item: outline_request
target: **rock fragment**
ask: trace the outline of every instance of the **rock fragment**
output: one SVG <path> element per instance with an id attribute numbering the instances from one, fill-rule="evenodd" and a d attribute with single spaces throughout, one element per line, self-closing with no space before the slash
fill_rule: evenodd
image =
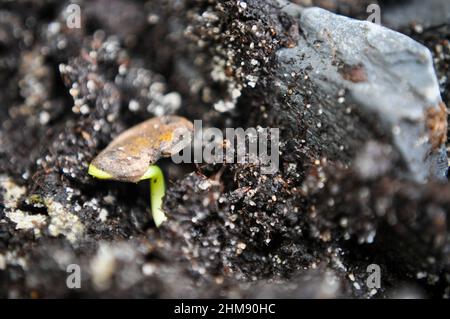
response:
<path id="1" fill-rule="evenodd" d="M 271 99 L 279 118 L 293 129 L 293 137 L 298 137 L 306 127 L 306 142 L 329 159 L 350 162 L 359 148 L 371 138 L 392 145 L 404 163 L 400 175 L 416 181 L 424 181 L 430 178 L 442 178 L 446 175 L 447 163 L 444 144 L 447 130 L 446 108 L 442 101 L 431 55 L 428 49 L 408 37 L 377 25 L 340 16 L 319 8 L 302 9 L 295 6 L 288 6 L 284 10 L 297 17 L 302 36 L 295 47 L 282 49 L 277 52 L 278 67 L 272 91 L 278 93 Z M 291 73 L 300 76 L 288 78 Z"/>

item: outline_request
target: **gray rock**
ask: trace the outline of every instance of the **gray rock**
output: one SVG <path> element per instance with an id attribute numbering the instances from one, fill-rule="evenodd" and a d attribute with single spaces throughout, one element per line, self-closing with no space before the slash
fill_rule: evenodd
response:
<path id="1" fill-rule="evenodd" d="M 276 93 L 272 99 L 275 109 L 284 110 L 277 115 L 283 123 L 291 123 L 293 137 L 303 134 L 306 146 L 318 148 L 318 152 L 332 160 L 340 160 L 350 163 L 359 149 L 369 140 L 376 140 L 393 146 L 403 163 L 398 175 L 422 182 L 432 177 L 442 178 L 446 175 L 447 165 L 445 147 L 447 128 L 446 109 L 442 101 L 431 55 L 428 49 L 406 36 L 381 26 L 340 16 L 319 8 L 303 9 L 293 4 L 284 8 L 286 12 L 297 17 L 301 36 L 295 47 L 282 49 L 277 52 L 278 67 L 273 89 Z"/>

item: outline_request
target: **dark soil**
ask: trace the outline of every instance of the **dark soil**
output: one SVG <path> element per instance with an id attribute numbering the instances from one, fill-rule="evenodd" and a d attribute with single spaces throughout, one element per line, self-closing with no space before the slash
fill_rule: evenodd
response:
<path id="1" fill-rule="evenodd" d="M 292 20 L 268 1 L 246 0 L 249 9 L 242 11 L 236 1 L 139 1 L 111 0 L 82 1 L 82 29 L 67 29 L 64 14 L 66 2 L 21 0 L 0 5 L 0 298 L 101 297 L 206 297 L 384 298 L 393 297 L 450 297 L 450 240 L 449 235 L 450 185 L 432 181 L 425 185 L 394 178 L 395 164 L 369 178 L 358 173 L 358 168 L 324 158 L 313 148 L 305 148 L 301 142 L 302 136 L 292 137 L 279 120 L 280 110 L 265 104 L 268 94 L 264 89 L 271 80 L 272 57 L 277 49 L 292 45 L 299 33 Z M 169 161 L 160 163 L 169 179 L 164 208 L 170 220 L 157 230 L 149 213 L 149 185 L 99 181 L 86 174 L 89 163 L 119 133 L 131 126 L 159 114 L 161 106 L 167 113 L 173 105 L 162 98 L 173 91 L 180 95 L 182 102 L 175 112 L 192 120 L 202 118 L 204 126 L 227 127 L 281 127 L 280 171 L 272 176 L 262 175 L 257 165 L 229 164 L 177 166 Z M 427 46 L 433 52 L 444 101 L 450 106 L 449 69 L 449 24 L 418 33 L 413 29 L 401 30 Z M 326 8 L 355 17 L 364 16 L 359 1 L 331 1 Z M 82 269 L 81 289 L 68 289 L 66 266 L 77 263 Z M 382 283 L 380 290 L 367 288 L 369 264 L 381 265 Z M 221 83 L 213 82 L 214 66 L 225 64 L 226 80 Z M 229 112 L 218 112 L 213 105 L 222 99 L 236 104 Z M 259 77 L 261 82 L 253 90 L 244 75 Z M 243 95 L 237 100 L 233 100 L 232 88 L 239 88 Z M 247 62 L 253 59 L 265 66 L 257 69 Z M 208 7 L 215 17 L 201 15 Z M 252 42 L 258 44 L 249 50 L 242 50 Z M 257 35 L 250 31 L 255 26 L 261 32 Z"/>

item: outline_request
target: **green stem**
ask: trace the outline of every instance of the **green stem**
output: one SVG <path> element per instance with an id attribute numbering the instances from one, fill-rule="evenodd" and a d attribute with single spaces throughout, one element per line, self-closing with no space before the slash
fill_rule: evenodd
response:
<path id="1" fill-rule="evenodd" d="M 162 211 L 163 198 L 165 194 L 165 185 L 164 176 L 162 171 L 159 167 L 155 165 L 151 165 L 143 176 L 142 176 L 140 180 L 150 179 L 150 192 L 151 208 L 153 219 L 157 227 L 158 227 L 167 219 L 163 210 Z"/>

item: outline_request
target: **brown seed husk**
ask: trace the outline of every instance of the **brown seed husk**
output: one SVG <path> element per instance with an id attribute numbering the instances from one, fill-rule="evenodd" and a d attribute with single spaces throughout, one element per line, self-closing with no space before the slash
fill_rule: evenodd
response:
<path id="1" fill-rule="evenodd" d="M 191 137 L 193 130 L 193 124 L 185 118 L 177 116 L 163 116 L 153 118 L 139 124 L 125 131 L 118 136 L 92 161 L 91 165 L 111 175 L 111 179 L 120 181 L 133 182 L 138 182 L 145 173 L 149 166 L 153 164 L 161 158 L 170 156 L 180 151 L 179 147 L 176 147 L 182 132 L 183 134 L 187 134 Z"/>

